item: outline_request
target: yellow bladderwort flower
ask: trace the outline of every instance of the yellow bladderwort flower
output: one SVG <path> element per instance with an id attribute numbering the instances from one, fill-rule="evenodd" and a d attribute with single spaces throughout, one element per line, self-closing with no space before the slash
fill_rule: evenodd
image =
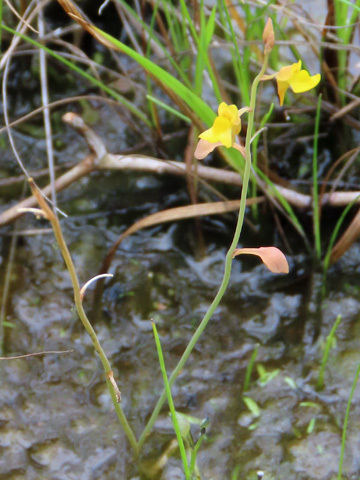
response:
<path id="1" fill-rule="evenodd" d="M 234 143 L 235 137 L 241 130 L 241 123 L 238 108 L 234 105 L 228 105 L 224 102 L 221 102 L 218 108 L 218 115 L 216 118 L 212 127 L 199 135 L 199 138 L 203 139 L 211 143 L 215 143 L 219 142 L 229 148 Z"/>
<path id="2" fill-rule="evenodd" d="M 218 115 L 214 121 L 213 126 L 199 135 L 200 141 L 199 141 L 194 154 L 196 158 L 201 159 L 205 157 L 218 146 L 222 145 L 228 148 L 235 147 L 244 155 L 244 147 L 236 143 L 235 142 L 235 136 L 238 135 L 241 129 L 241 122 L 240 117 L 244 112 L 249 111 L 248 107 L 239 110 L 235 105 L 228 105 L 224 102 L 221 102 L 218 108 Z"/>
<path id="3" fill-rule="evenodd" d="M 275 77 L 277 82 L 278 92 L 280 102 L 280 106 L 282 106 L 284 101 L 284 97 L 286 92 L 289 87 L 296 93 L 300 93 L 308 91 L 315 87 L 320 81 L 321 76 L 318 74 L 311 76 L 309 74 L 306 70 L 302 70 L 301 67 L 302 63 L 300 59 L 298 62 L 288 66 L 281 68 L 279 72 L 273 75 L 267 77 L 266 79 Z"/>

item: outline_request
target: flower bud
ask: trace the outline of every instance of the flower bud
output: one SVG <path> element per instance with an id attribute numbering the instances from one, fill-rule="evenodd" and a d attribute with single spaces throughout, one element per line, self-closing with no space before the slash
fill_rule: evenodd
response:
<path id="1" fill-rule="evenodd" d="M 263 32 L 264 52 L 266 53 L 270 53 L 275 43 L 275 38 L 273 26 L 271 18 L 268 18 L 268 19 L 264 28 Z"/>

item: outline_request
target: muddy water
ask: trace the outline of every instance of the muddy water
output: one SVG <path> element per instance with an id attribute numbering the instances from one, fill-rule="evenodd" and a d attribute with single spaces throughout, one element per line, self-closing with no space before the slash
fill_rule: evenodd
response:
<path id="1" fill-rule="evenodd" d="M 173 389 L 176 409 L 199 419 L 209 418 L 208 435 L 200 450 L 198 463 L 202 479 L 256 478 L 256 470 L 265 470 L 266 479 L 336 479 L 340 451 L 341 431 L 347 401 L 359 359 L 359 277 L 353 262 L 360 255 L 355 247 L 330 273 L 328 292 L 321 300 L 321 277 L 300 257 L 290 257 L 291 271 L 288 278 L 274 276 L 254 261 L 235 261 L 230 288 Z M 72 308 L 71 285 L 51 233 L 32 236 L 23 234 L 19 237 L 12 277 L 12 289 L 7 319 L 14 327 L 5 329 L 5 355 L 48 350 L 73 349 L 72 353 L 1 362 L 0 417 L 0 478 L 5 480 L 24 479 L 183 479 L 168 412 L 165 407 L 145 445 L 140 463 L 134 464 L 129 446 L 117 422 L 105 386 L 100 364 Z M 123 242 L 111 267 L 114 277 L 106 284 L 101 312 L 91 314 L 91 294 L 84 302 L 114 369 L 122 391 L 124 410 L 138 436 L 163 388 L 149 319 L 154 319 L 158 325 L 168 370 L 174 367 L 214 295 L 221 280 L 224 258 L 233 226 L 233 218 L 204 220 L 202 224 L 207 250 L 206 256 L 197 260 L 192 247 L 197 242 L 193 221 L 186 221 L 137 233 Z M 63 222 L 64 233 L 78 270 L 81 283 L 97 273 L 102 259 L 120 231 L 137 218 L 181 199 L 183 188 L 181 181 L 160 181 L 150 175 L 97 175 L 74 186 L 60 196 L 60 204 L 73 214 Z M 345 478 L 358 478 L 359 472 L 359 394 L 356 390 L 352 406 L 344 465 Z M 325 372 L 325 388 L 320 392 L 316 388 L 325 339 L 339 314 L 343 316 Z M 249 359 L 257 344 L 259 349 L 249 390 L 245 394 L 255 401 L 260 410 L 251 412 L 243 401 L 243 383 Z M 7 260 L 11 228 L 2 229 L 3 270 Z M 18 230 L 48 226 L 28 216 L 19 222 Z M 98 192 L 112 192 L 97 205 L 94 201 Z M 195 439 L 199 436 L 199 425 L 193 425 L 192 434 Z M 244 239 L 254 235 L 245 229 Z"/>

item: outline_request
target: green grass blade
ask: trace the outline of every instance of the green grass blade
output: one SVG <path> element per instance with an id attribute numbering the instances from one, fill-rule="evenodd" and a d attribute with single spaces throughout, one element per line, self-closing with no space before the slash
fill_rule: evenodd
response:
<path id="1" fill-rule="evenodd" d="M 243 387 L 243 392 L 245 393 L 249 388 L 251 377 L 254 367 L 255 361 L 257 357 L 259 347 L 258 343 L 254 349 L 251 356 L 247 366 L 246 371 Z"/>
<path id="2" fill-rule="evenodd" d="M 156 113 L 155 105 L 149 99 L 152 93 L 152 87 L 151 78 L 148 76 L 146 76 L 146 84 L 148 95 L 147 95 L 149 111 L 153 126 L 157 129 L 158 117 Z M 146 47 L 146 57 L 150 57 L 151 47 L 151 43 L 155 36 L 154 33 L 154 27 L 158 10 L 159 1 L 157 1 L 154 7 L 152 17 L 151 17 L 148 41 Z"/>
<path id="3" fill-rule="evenodd" d="M 117 0 L 127 12 L 130 15 L 134 17 L 134 18 L 141 26 L 153 39 L 157 43 L 158 47 L 162 50 L 165 58 L 169 61 L 171 65 L 185 84 L 186 84 L 190 89 L 191 85 L 187 77 L 184 73 L 183 69 L 180 68 L 168 50 L 157 38 L 153 33 L 151 26 L 147 25 L 129 5 L 123 0 Z"/>
<path id="4" fill-rule="evenodd" d="M 194 80 L 196 94 L 200 96 L 202 92 L 203 74 L 204 68 L 204 64 L 206 64 L 206 51 L 207 47 L 206 42 L 206 23 L 203 5 L 203 0 L 201 0 L 200 5 L 200 35 L 198 43 L 196 63 L 195 72 L 195 82 Z"/>
<path id="5" fill-rule="evenodd" d="M 208 46 L 211 41 L 214 29 L 214 25 L 212 25 L 215 20 L 215 15 L 216 11 L 214 6 L 207 25 L 206 22 L 203 8 L 200 8 L 200 21 L 201 25 L 200 32 L 200 37 L 197 37 L 197 56 L 195 72 L 195 91 L 199 96 L 202 92 L 202 88 L 204 65 L 205 65 L 209 74 L 216 99 L 220 103 L 222 99 L 221 93 L 216 76 L 213 71 L 208 54 Z"/>
<path id="6" fill-rule="evenodd" d="M 213 36 L 215 27 L 216 11 L 216 6 L 214 6 L 209 17 L 206 27 L 205 38 L 206 43 L 206 47 L 208 47 L 209 46 Z"/>
<path id="7" fill-rule="evenodd" d="M 358 0 L 356 4 L 354 4 L 347 0 L 338 0 L 342 3 L 346 4 L 351 7 L 360 12 L 360 3 Z M 352 23 L 354 22 L 349 22 Z"/>
<path id="8" fill-rule="evenodd" d="M 345 417 L 343 427 L 342 435 L 341 450 L 339 464 L 338 476 L 338 480 L 342 480 L 342 474 L 343 462 L 345 450 L 346 437 L 348 421 L 349 421 L 350 411 L 352 400 L 355 390 L 360 373 L 360 363 L 357 368 L 352 386 L 350 394 L 347 405 Z"/>
<path id="9" fill-rule="evenodd" d="M 315 243 L 315 249 L 316 257 L 318 261 L 321 259 L 321 243 L 320 220 L 320 211 L 318 189 L 318 143 L 319 129 L 322 98 L 321 93 L 318 98 L 315 123 L 314 141 L 313 150 L 313 224 Z"/>
<path id="10" fill-rule="evenodd" d="M 165 0 L 161 2 L 161 3 L 166 20 L 170 35 L 175 51 L 179 53 L 181 50 L 181 28 L 179 28 L 179 25 L 175 15 L 171 15 L 169 7 L 172 4 L 168 5 L 169 2 Z M 160 0 L 157 0 L 156 7 L 158 7 L 160 3 Z"/>
<path id="11" fill-rule="evenodd" d="M 352 25 L 356 23 L 360 10 L 360 0 L 356 0 L 356 3 L 352 5 L 351 5 L 354 9 L 349 19 L 348 25 Z M 350 41 L 351 33 L 352 35 L 352 30 L 349 29 L 348 43 Z M 354 28 L 353 26 L 352 29 Z"/>
<path id="12" fill-rule="evenodd" d="M 136 107 L 130 102 L 121 95 L 106 85 L 83 70 L 72 62 L 63 57 L 49 48 L 41 44 L 29 37 L 21 33 L 14 30 L 6 25 L 2 24 L 2 28 L 12 34 L 17 35 L 27 42 L 35 46 L 40 49 L 42 49 L 62 63 L 85 78 L 91 83 L 95 85 L 114 98 L 127 108 L 133 114 L 140 119 L 149 127 L 151 127 L 151 124 L 145 115 Z"/>
<path id="13" fill-rule="evenodd" d="M 112 44 L 135 61 L 184 101 L 196 114 L 206 126 L 210 126 L 216 116 L 215 112 L 200 98 L 194 93 L 184 84 L 158 65 L 132 49 L 110 35 L 95 27 L 96 31 Z M 152 127 L 151 122 L 141 111 L 119 94 L 99 81 L 65 58 L 27 36 L 16 32 L 3 24 L 3 28 L 13 34 L 19 35 L 23 39 L 39 48 L 43 49 L 56 59 L 81 75 L 95 85 L 102 89 L 125 106 L 130 111 L 144 122 L 147 126 Z M 242 156 L 234 149 L 225 149 L 224 156 L 233 169 L 242 174 L 244 162 Z"/>
<path id="14" fill-rule="evenodd" d="M 336 30 L 337 35 L 341 41 L 341 43 L 345 46 L 350 42 L 354 27 L 350 25 L 355 24 L 358 14 L 358 9 L 360 9 L 360 1 L 358 0 L 351 5 L 350 2 L 337 0 L 334 2 L 335 10 L 335 23 L 337 27 L 341 27 Z M 339 66 L 338 69 L 338 85 L 341 90 L 346 90 L 347 82 L 347 73 L 348 51 L 340 49 L 337 52 Z M 346 98 L 343 92 L 339 93 L 343 105 L 346 103 Z M 349 15 L 350 7 L 354 7 L 354 9 Z"/>
<path id="15" fill-rule="evenodd" d="M 188 123 L 191 123 L 191 119 L 177 110 L 173 108 L 156 98 L 151 95 L 146 95 L 146 98 L 150 101 L 156 104 L 175 116 L 179 117 L 179 118 Z"/>
<path id="16" fill-rule="evenodd" d="M 206 22 L 202 0 L 200 8 L 200 35 L 198 43 L 198 49 L 195 73 L 195 92 L 199 95 L 201 95 L 202 89 L 204 65 L 206 65 L 209 72 L 218 101 L 220 101 L 220 90 L 217 84 L 216 78 L 213 74 L 207 51 L 214 32 L 215 23 L 216 7 L 213 8 L 207 23 Z"/>
<path id="17" fill-rule="evenodd" d="M 192 37 L 198 45 L 199 41 L 198 36 L 196 32 L 195 26 L 193 22 L 185 1 L 186 0 L 180 0 L 181 14 L 182 12 L 183 18 L 187 21 Z"/>
<path id="18" fill-rule="evenodd" d="M 248 73 L 249 71 L 249 64 L 243 61 L 243 56 L 240 55 L 238 44 L 233 26 L 231 17 L 226 4 L 225 0 L 222 0 L 222 10 L 225 11 L 227 22 L 230 30 L 231 38 L 234 48 L 235 61 L 233 63 L 237 76 L 239 83 L 239 87 L 241 94 L 242 101 L 244 105 L 249 105 L 250 99 L 250 81 Z"/>
<path id="19" fill-rule="evenodd" d="M 3 14 L 2 16 L 3 8 L 3 2 L 4 1 L 0 0 L 0 53 L 1 55 L 2 45 L 2 20 Z"/>
<path id="20" fill-rule="evenodd" d="M 94 27 L 98 33 L 102 35 L 107 40 L 113 44 L 117 48 L 134 60 L 157 79 L 178 96 L 208 125 L 214 121 L 215 114 L 211 108 L 200 98 L 182 83 L 164 69 L 118 40 L 110 35 L 95 27 Z"/>
<path id="21" fill-rule="evenodd" d="M 176 413 L 172 397 L 171 390 L 168 379 L 165 366 L 161 345 L 156 326 L 154 322 L 152 322 L 153 331 L 159 360 L 160 367 L 162 374 L 167 398 L 174 428 L 177 438 L 185 474 L 186 480 L 191 480 L 191 477 L 185 448 L 182 436 L 180 430 Z"/>
<path id="22" fill-rule="evenodd" d="M 324 384 L 324 373 L 327 363 L 330 350 L 333 342 L 334 336 L 342 318 L 339 314 L 328 336 L 327 337 L 324 351 L 321 364 L 317 385 L 317 389 L 320 390 L 323 388 Z"/>

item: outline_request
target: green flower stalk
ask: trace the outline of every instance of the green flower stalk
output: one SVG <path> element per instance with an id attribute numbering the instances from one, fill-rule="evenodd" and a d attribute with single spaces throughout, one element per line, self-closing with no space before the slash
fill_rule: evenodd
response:
<path id="1" fill-rule="evenodd" d="M 188 359 L 192 351 L 213 315 L 220 302 L 224 295 L 229 283 L 232 267 L 232 262 L 239 239 L 244 221 L 247 194 L 251 171 L 251 141 L 254 122 L 257 88 L 266 70 L 271 49 L 265 45 L 264 58 L 262 67 L 259 73 L 254 80 L 251 90 L 250 101 L 250 106 L 240 110 L 234 105 L 227 106 L 224 102 L 220 104 L 217 116 L 212 127 L 200 135 L 200 139 L 195 152 L 196 158 L 205 158 L 204 152 L 209 152 L 222 145 L 228 148 L 237 148 L 245 159 L 245 164 L 240 202 L 239 211 L 235 232 L 229 249 L 226 255 L 223 278 L 217 294 L 195 332 L 181 358 L 168 380 L 171 387 Z M 141 448 L 152 428 L 155 421 L 158 416 L 166 398 L 166 394 L 164 391 L 159 399 L 151 416 L 144 430 L 139 439 L 139 448 Z M 235 142 L 235 135 L 241 131 L 240 115 L 248 111 L 248 125 L 246 138 L 244 147 Z"/>

